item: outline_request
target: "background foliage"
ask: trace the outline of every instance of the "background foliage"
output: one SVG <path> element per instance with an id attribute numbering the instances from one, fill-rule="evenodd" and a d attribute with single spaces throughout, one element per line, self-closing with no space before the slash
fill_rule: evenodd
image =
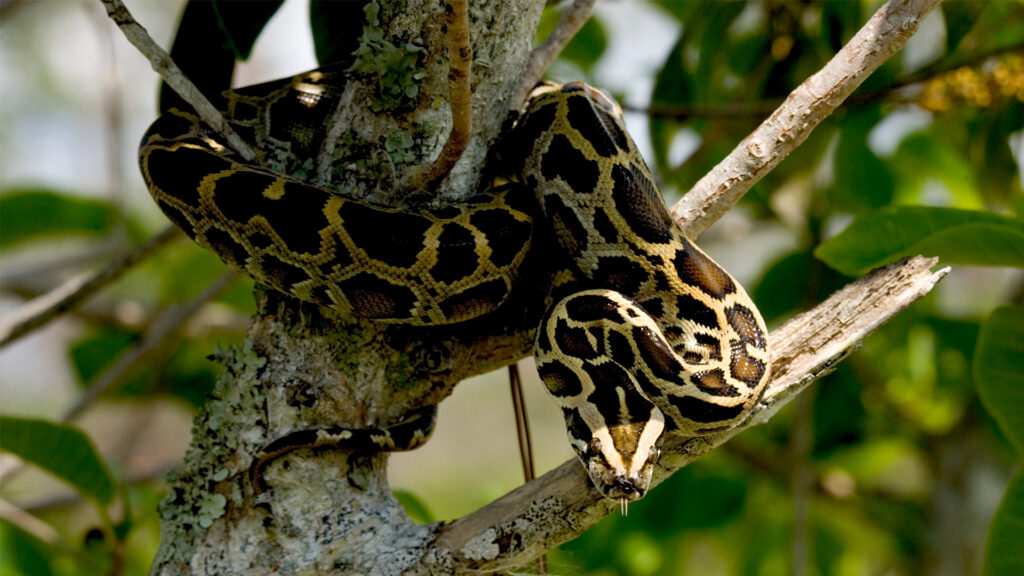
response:
<path id="1" fill-rule="evenodd" d="M 908 254 L 936 255 L 954 270 L 938 288 L 865 341 L 862 348 L 779 416 L 683 470 L 634 506 L 627 517 L 612 516 L 550 556 L 554 574 L 1024 574 L 1024 481 L 1019 470 L 1024 447 L 1024 232 L 1021 165 L 1024 154 L 1024 3 L 1006 2 L 944 2 L 915 38 L 700 241 L 750 288 L 766 319 L 773 326 L 816 303 L 857 275 Z M 181 457 L 189 413 L 202 404 L 220 369 L 206 357 L 242 340 L 252 283 L 241 278 L 132 367 L 116 373 L 115 386 L 82 417 L 63 425 L 59 416 L 80 392 L 102 378 L 160 322 L 162 310 L 190 299 L 224 270 L 216 259 L 188 243 L 177 242 L 44 333 L 4 350 L 0 448 L 26 464 L 3 463 L 5 510 L 0 521 L 0 574 L 144 574 L 158 542 L 157 503 L 163 495 L 162 475 Z M 617 91 L 670 204 L 754 128 L 793 88 L 825 63 L 877 8 L 875 2 L 659 2 L 601 5 L 549 73 L 557 80 L 580 79 Z M 61 92 L 59 78 L 90 80 L 30 49 L 72 13 L 93 17 L 102 42 L 123 42 L 95 6 L 61 2 L 0 3 L 2 56 L 13 64 L 1 86 L 0 117 L 11 129 L 0 136 L 0 251 L 4 310 L 137 243 L 165 225 L 152 207 L 130 160 L 134 140 L 156 111 L 156 79 L 131 77 L 92 101 L 87 94 Z M 442 408 L 442 431 L 410 464 L 394 459 L 401 500 L 418 520 L 450 519 L 478 506 L 519 483 L 510 431 L 482 432 L 507 407 L 500 375 L 464 385 Z M 281 2 L 260 3 L 248 10 L 229 2 L 189 4 L 179 32 L 202 41 L 174 44 L 175 56 L 215 91 L 228 87 L 235 58 L 246 59 Z M 25 147 L 45 147 L 45 130 L 92 105 L 106 115 L 98 127 L 53 132 L 72 149 L 109 146 L 107 184 L 77 187 L 76 180 L 24 175 L 16 162 Z M 313 0 L 304 29 L 321 61 L 350 58 L 362 25 L 362 11 Z M 557 419 L 538 395 L 541 471 L 568 458 Z M 159 8 L 140 3 L 138 16 L 147 24 L 171 17 L 182 5 Z M 632 51 L 656 52 L 652 69 L 624 65 Z M 48 362 L 59 363 L 77 388 L 56 384 Z M 41 93 L 26 105 L 9 91 L 29 85 Z M 25 111 L 51 118 L 20 131 Z M 558 8 L 546 11 L 539 38 L 555 25 Z M 135 110 L 120 92 L 143 95 L 143 110 Z"/>

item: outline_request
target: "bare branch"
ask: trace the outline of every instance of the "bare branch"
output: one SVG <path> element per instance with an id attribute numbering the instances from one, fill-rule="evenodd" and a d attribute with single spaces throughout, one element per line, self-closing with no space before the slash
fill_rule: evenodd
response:
<path id="1" fill-rule="evenodd" d="M 556 26 L 546 38 L 542 44 L 532 51 L 525 70 L 521 77 L 519 89 L 512 101 L 514 107 L 518 108 L 522 106 L 528 94 L 541 79 L 552 63 L 576 34 L 590 18 L 596 0 L 574 0 L 572 4 L 561 16 Z"/>
<path id="2" fill-rule="evenodd" d="M 108 15 L 121 30 L 130 43 L 136 47 L 150 62 L 153 68 L 183 99 L 190 104 L 203 121 L 224 137 L 233 149 L 249 162 L 256 160 L 256 155 L 252 150 L 234 131 L 216 108 L 183 73 L 165 50 L 156 43 L 143 26 L 136 21 L 121 0 L 100 0 L 106 9 Z"/>
<path id="3" fill-rule="evenodd" d="M 915 257 L 877 270 L 849 285 L 812 310 L 794 318 L 771 334 L 773 378 L 765 397 L 745 424 L 719 435 L 686 439 L 667 446 L 660 460 L 653 484 L 666 479 L 673 472 L 719 446 L 743 430 L 766 421 L 814 380 L 828 373 L 870 333 L 915 300 L 925 295 L 948 271 L 948 267 L 931 273 L 937 259 Z M 460 564 L 455 574 L 506 570 L 527 563 L 544 551 L 573 538 L 618 506 L 602 497 L 590 484 L 581 465 L 572 459 L 534 481 L 524 485 L 476 512 L 438 528 L 436 545 L 449 551 Z"/>
<path id="4" fill-rule="evenodd" d="M 672 207 L 672 214 L 691 238 L 695 238 L 728 210 L 755 184 L 804 141 L 817 125 L 828 116 L 873 72 L 893 54 L 902 48 L 928 14 L 941 0 L 891 0 L 884 4 L 828 64 L 794 90 L 779 108 L 712 170 L 699 181 Z"/>
<path id="5" fill-rule="evenodd" d="M 70 280 L 47 293 L 32 300 L 0 321 L 0 348 L 42 326 L 54 318 L 72 309 L 99 290 L 120 278 L 123 273 L 174 239 L 180 237 L 180 230 L 170 225 L 141 246 L 115 260 L 100 270 L 86 273 Z"/>

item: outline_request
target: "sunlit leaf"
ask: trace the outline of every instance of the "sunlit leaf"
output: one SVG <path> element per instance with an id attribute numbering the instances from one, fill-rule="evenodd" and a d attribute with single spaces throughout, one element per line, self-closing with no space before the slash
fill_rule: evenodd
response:
<path id="1" fill-rule="evenodd" d="M 911 255 L 938 256 L 943 264 L 1024 267 L 1024 221 L 987 212 L 916 206 L 893 206 L 867 213 L 854 220 L 844 231 L 817 247 L 814 255 L 833 268 L 847 275 L 857 275 L 902 257 Z"/>
<path id="2" fill-rule="evenodd" d="M 974 376 L 979 395 L 987 411 L 995 418 L 1003 432 L 1015 446 L 1020 454 L 1024 457 L 1024 306 L 1007 306 L 996 309 L 982 324 L 973 362 Z"/>
<path id="3" fill-rule="evenodd" d="M 934 123 L 927 131 L 912 134 L 903 139 L 889 164 L 900 174 L 902 187 L 898 192 L 898 198 L 904 202 L 918 202 L 937 184 L 942 184 L 941 190 L 948 195 L 944 200 L 954 207 L 972 209 L 982 208 L 975 167 L 957 146 L 952 142 L 963 129 L 958 126 L 949 126 L 945 123 Z"/>
<path id="4" fill-rule="evenodd" d="M 103 504 L 110 504 L 114 495 L 114 481 L 88 437 L 72 426 L 41 420 L 0 416 L 0 449 L 14 454 L 26 462 L 36 465 L 69 483 L 83 494 Z"/>
<path id="5" fill-rule="evenodd" d="M 27 241 L 47 237 L 91 235 L 100 236 L 109 231 L 115 220 L 115 212 L 109 204 L 103 201 L 42 189 L 14 189 L 0 194 L 0 248 L 6 248 Z"/>
<path id="6" fill-rule="evenodd" d="M 1021 544 L 1021 538 L 1024 533 L 1024 470 L 1018 470 L 1008 487 L 990 525 L 986 547 L 983 572 L 983 576 L 1018 576 L 1024 573 L 1024 548 Z"/>

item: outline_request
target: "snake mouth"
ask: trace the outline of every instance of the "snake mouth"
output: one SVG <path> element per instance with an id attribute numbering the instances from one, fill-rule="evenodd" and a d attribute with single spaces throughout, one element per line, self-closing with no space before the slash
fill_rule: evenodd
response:
<path id="1" fill-rule="evenodd" d="M 612 483 L 605 487 L 605 496 L 611 499 L 626 502 L 638 500 L 642 498 L 646 493 L 647 487 L 639 477 L 629 477 L 622 475 L 615 477 Z"/>

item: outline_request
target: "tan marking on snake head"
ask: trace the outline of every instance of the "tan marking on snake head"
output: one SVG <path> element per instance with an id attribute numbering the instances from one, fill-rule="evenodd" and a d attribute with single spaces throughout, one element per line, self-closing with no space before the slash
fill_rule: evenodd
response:
<path id="1" fill-rule="evenodd" d="M 641 499 L 649 488 L 654 466 L 660 454 L 665 427 L 664 414 L 654 406 L 648 415 L 634 415 L 635 422 L 592 428 L 593 435 L 585 450 L 578 453 L 593 484 L 607 498 L 618 501 L 631 501 Z M 596 421 L 591 418 L 601 418 L 594 410 L 581 410 L 589 424 Z"/>

